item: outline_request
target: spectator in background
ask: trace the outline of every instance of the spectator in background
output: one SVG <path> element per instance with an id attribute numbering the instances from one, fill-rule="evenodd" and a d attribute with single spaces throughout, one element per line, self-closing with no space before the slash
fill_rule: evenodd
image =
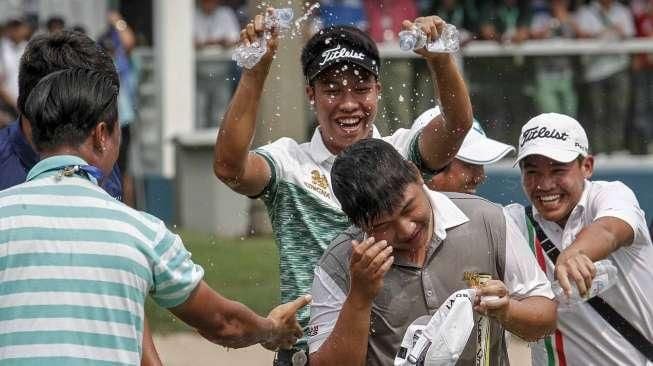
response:
<path id="1" fill-rule="evenodd" d="M 0 128 L 4 127 L 12 121 L 17 118 L 18 112 L 17 108 L 18 86 L 18 73 L 20 60 L 31 33 L 30 25 L 22 19 L 11 19 L 5 24 L 0 42 Z"/>
<path id="2" fill-rule="evenodd" d="M 627 142 L 630 152 L 638 154 L 648 154 L 648 141 L 653 135 L 653 54 L 638 54 L 633 56 L 632 69 L 631 89 L 633 93 L 630 114 L 630 118 L 628 119 L 629 127 L 633 132 Z M 643 0 L 638 2 L 633 2 L 632 7 L 635 19 L 636 36 L 646 38 L 653 39 L 653 0 Z"/>
<path id="3" fill-rule="evenodd" d="M 594 55 L 582 57 L 581 61 L 583 66 L 583 89 L 588 99 L 586 115 L 583 119 L 585 129 L 592 131 L 591 137 L 591 145 L 599 152 L 612 152 L 623 148 L 628 107 L 630 102 L 629 74 L 630 56 L 626 54 Z M 621 39 L 632 37 L 635 33 L 632 15 L 628 8 L 616 1 L 610 0 L 594 0 L 589 4 L 580 8 L 577 15 L 579 38 L 592 38 L 617 42 Z"/>
<path id="4" fill-rule="evenodd" d="M 387 132 L 391 133 L 401 127 L 411 127 L 402 123 L 414 120 L 415 108 L 413 91 L 414 69 L 414 60 L 408 59 L 390 59 L 385 61 L 381 70 L 381 79 L 385 80 L 382 86 L 383 102 L 382 118 L 386 123 Z M 397 1 L 393 0 L 364 0 L 365 11 L 369 26 L 368 32 L 373 40 L 378 43 L 397 42 L 397 37 L 404 19 L 414 19 L 418 16 L 416 0 Z M 427 74 L 422 76 L 427 79 Z"/>
<path id="5" fill-rule="evenodd" d="M 362 30 L 368 30 L 368 25 L 363 4 L 363 0 L 320 0 L 319 16 L 322 27 L 327 27 L 337 25 L 348 25 L 356 27 Z"/>
<path id="6" fill-rule="evenodd" d="M 519 131 L 515 123 L 526 119 L 531 113 L 532 100 L 525 94 L 525 87 L 531 81 L 523 75 L 528 75 L 523 57 L 485 57 L 468 60 L 467 69 L 471 85 L 472 103 L 475 108 L 476 115 L 483 116 L 483 121 L 491 135 L 499 140 L 510 141 L 515 141 Z M 518 43 L 528 39 L 531 20 L 530 2 L 523 0 L 502 0 L 500 1 L 484 1 L 479 11 L 479 39 L 507 43 Z"/>
<path id="7" fill-rule="evenodd" d="M 572 117 L 576 116 L 578 102 L 574 85 L 573 66 L 571 58 L 567 56 L 547 56 L 545 57 L 536 57 L 534 61 L 535 65 L 535 101 L 540 113 L 551 112 L 563 113 Z M 578 27 L 570 10 L 570 0 L 550 0 L 547 7 L 533 15 L 531 26 L 531 38 L 536 39 L 574 38 L 578 32 Z"/>
<path id="8" fill-rule="evenodd" d="M 62 17 L 58 16 L 51 16 L 46 22 L 46 28 L 48 33 L 52 33 L 60 31 L 63 31 L 65 28 L 65 21 Z"/>
<path id="9" fill-rule="evenodd" d="M 529 28 L 531 17 L 528 1 L 512 0 L 503 0 L 501 1 L 485 1 L 481 8 L 479 31 L 479 38 L 483 40 L 492 40 L 499 41 L 503 43 L 519 43 L 529 38 Z"/>
<path id="10" fill-rule="evenodd" d="M 130 206 L 135 208 L 134 180 L 128 166 L 131 136 L 131 126 L 136 120 L 137 69 L 131 59 L 131 53 L 136 43 L 135 34 L 120 14 L 114 11 L 109 11 L 108 18 L 109 29 L 100 37 L 98 42 L 113 58 L 120 80 L 120 91 L 118 97 L 118 108 L 122 142 L 120 146 L 120 152 L 117 163 L 122 174 L 123 202 Z"/>
<path id="11" fill-rule="evenodd" d="M 196 115 L 198 128 L 208 128 L 217 126 L 223 115 L 231 95 L 231 84 L 224 81 L 233 74 L 231 61 L 222 61 L 208 60 L 200 58 L 197 63 L 197 76 Z M 194 25 L 194 41 L 196 49 L 200 50 L 211 47 L 231 48 L 239 41 L 240 26 L 234 10 L 230 7 L 222 4 L 221 0 L 200 0 L 195 12 Z"/>

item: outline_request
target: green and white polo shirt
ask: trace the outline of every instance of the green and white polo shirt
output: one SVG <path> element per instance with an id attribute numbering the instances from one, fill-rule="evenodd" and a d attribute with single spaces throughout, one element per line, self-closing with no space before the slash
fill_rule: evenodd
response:
<path id="1" fill-rule="evenodd" d="M 63 177 L 59 173 L 64 166 L 87 165 L 86 161 L 74 156 L 55 156 L 39 162 L 28 174 L 27 182 L 0 192 L 0 364 L 23 365 L 45 364 L 50 365 L 140 365 L 145 299 L 149 292 L 155 301 L 163 307 L 173 307 L 182 304 L 203 277 L 203 269 L 192 262 L 179 237 L 168 230 L 162 221 L 150 215 L 134 210 L 114 199 L 98 186 L 92 176 L 82 173 Z"/>
<path id="2" fill-rule="evenodd" d="M 315 265 L 332 239 L 350 226 L 349 222 L 333 192 L 331 184 L 330 173 L 335 157 L 324 145 L 319 129 L 317 127 L 310 142 L 300 144 L 289 138 L 282 138 L 255 151 L 266 159 L 272 172 L 271 180 L 261 196 L 264 201 L 271 220 L 280 257 L 280 282 L 282 302 L 288 302 L 303 294 L 310 293 Z M 404 156 L 422 166 L 418 145 L 418 137 L 421 130 L 400 129 L 390 136 L 382 137 L 374 126 L 372 138 L 381 138 L 391 144 Z M 307 327 L 309 318 L 309 309 L 305 306 L 297 315 L 302 326 Z"/>

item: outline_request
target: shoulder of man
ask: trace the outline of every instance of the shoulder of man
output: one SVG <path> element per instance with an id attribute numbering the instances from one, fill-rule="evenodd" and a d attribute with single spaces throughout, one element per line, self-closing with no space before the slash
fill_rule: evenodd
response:
<path id="1" fill-rule="evenodd" d="M 472 218 L 470 215 L 485 214 L 491 215 L 501 213 L 503 210 L 503 206 L 479 196 L 455 192 L 443 192 L 450 200 L 468 216 Z"/>
<path id="2" fill-rule="evenodd" d="M 352 225 L 333 239 L 332 240 L 319 261 L 317 266 L 322 266 L 336 261 L 342 265 L 348 264 L 352 251 L 352 247 L 351 240 L 362 240 L 362 231 L 357 227 Z"/>

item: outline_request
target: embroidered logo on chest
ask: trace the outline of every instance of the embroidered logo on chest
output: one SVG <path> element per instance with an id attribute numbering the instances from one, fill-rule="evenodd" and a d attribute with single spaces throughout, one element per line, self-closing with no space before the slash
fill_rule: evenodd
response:
<path id="1" fill-rule="evenodd" d="M 317 170 L 312 170 L 310 173 L 310 182 L 304 182 L 305 186 L 312 191 L 328 199 L 331 199 L 331 195 L 329 189 L 329 183 L 326 175 L 322 174 Z"/>

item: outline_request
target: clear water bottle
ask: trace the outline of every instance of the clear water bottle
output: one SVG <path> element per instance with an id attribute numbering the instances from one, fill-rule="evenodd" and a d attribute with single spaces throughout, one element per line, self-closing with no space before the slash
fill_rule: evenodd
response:
<path id="1" fill-rule="evenodd" d="M 292 8 L 283 8 L 279 9 L 273 9 L 272 12 L 266 15 L 264 22 L 265 31 L 263 36 L 251 43 L 248 47 L 242 44 L 237 47 L 233 52 L 232 56 L 232 60 L 236 62 L 239 67 L 243 67 L 249 69 L 253 68 L 267 52 L 267 39 L 269 39 L 272 29 L 277 29 L 282 36 L 289 31 L 292 25 L 292 20 L 294 15 Z"/>
<path id="2" fill-rule="evenodd" d="M 406 51 L 416 50 L 425 47 L 429 52 L 438 53 L 453 53 L 458 51 L 460 47 L 459 34 L 457 28 L 451 24 L 446 24 L 443 31 L 435 41 L 428 43 L 426 34 L 420 29 L 416 27 L 412 29 L 399 32 L 399 45 L 401 50 Z"/>
<path id="3" fill-rule="evenodd" d="M 558 303 L 558 311 L 569 311 L 579 304 L 590 299 L 600 294 L 607 289 L 614 285 L 617 279 L 617 269 L 610 260 L 602 260 L 594 263 L 596 271 L 596 275 L 593 280 L 587 295 L 583 297 L 579 294 L 578 290 L 573 281 L 572 284 L 572 294 L 567 296 L 557 280 L 552 283 L 552 289 Z"/>

